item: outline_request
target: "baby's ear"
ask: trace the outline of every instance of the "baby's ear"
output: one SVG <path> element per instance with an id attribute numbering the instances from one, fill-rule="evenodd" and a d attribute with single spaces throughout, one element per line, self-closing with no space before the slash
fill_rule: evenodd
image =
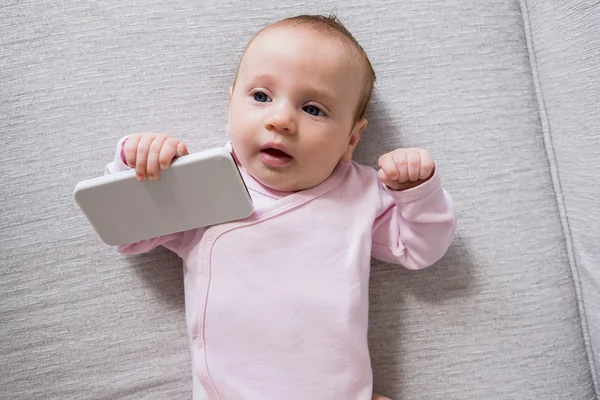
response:
<path id="1" fill-rule="evenodd" d="M 350 135 L 349 140 L 348 146 L 341 159 L 344 162 L 349 162 L 352 160 L 352 156 L 353 152 L 359 141 L 361 135 L 369 122 L 364 118 L 356 122 Z"/>

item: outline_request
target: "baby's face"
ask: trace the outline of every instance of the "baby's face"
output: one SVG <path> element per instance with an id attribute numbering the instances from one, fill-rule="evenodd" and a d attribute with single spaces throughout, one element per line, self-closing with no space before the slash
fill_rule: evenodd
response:
<path id="1" fill-rule="evenodd" d="M 355 121 L 355 113 L 362 91 L 364 79 L 357 57 L 339 38 L 323 36 L 301 27 L 275 27 L 260 34 L 250 45 L 240 64 L 236 83 L 231 95 L 228 130 L 236 156 L 246 171 L 264 185 L 279 191 L 299 191 L 318 185 L 328 177 L 340 161 L 350 161 L 354 147 L 367 120 Z"/>

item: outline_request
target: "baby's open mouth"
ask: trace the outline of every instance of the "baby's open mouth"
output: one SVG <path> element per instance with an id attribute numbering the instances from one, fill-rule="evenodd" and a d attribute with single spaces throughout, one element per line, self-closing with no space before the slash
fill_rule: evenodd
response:
<path id="1" fill-rule="evenodd" d="M 293 157 L 284 151 L 273 147 L 265 147 L 260 152 L 260 157 L 263 163 L 270 168 L 280 168 L 285 167 L 292 163 Z"/>
<path id="2" fill-rule="evenodd" d="M 287 158 L 291 159 L 293 157 L 281 150 L 273 148 L 267 148 L 260 151 L 273 157 L 280 158 Z"/>

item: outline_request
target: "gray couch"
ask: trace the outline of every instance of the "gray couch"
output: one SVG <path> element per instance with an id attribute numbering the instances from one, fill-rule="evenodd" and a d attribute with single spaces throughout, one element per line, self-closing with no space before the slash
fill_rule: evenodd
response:
<path id="1" fill-rule="evenodd" d="M 95 1 L 3 0 L 0 4 L 0 399 L 188 399 L 191 392 L 190 362 L 184 316 L 181 260 L 163 249 L 128 259 L 100 242 L 71 197 L 75 182 L 101 174 L 121 135 L 148 130 L 168 132 L 186 141 L 193 152 L 225 143 L 228 91 L 242 47 L 254 31 L 269 22 L 298 13 L 336 13 L 368 51 L 379 78 L 368 116 L 370 122 L 356 158 L 373 166 L 380 154 L 399 146 L 428 147 L 439 162 L 441 175 L 458 208 L 459 228 L 448 254 L 432 268 L 415 273 L 382 263 L 372 264 L 370 341 L 376 390 L 397 399 L 597 399 L 600 392 L 600 181 L 597 170 L 600 166 L 600 2 L 592 0 L 403 0 L 299 2 L 291 1 L 195 1 L 175 0 Z"/>

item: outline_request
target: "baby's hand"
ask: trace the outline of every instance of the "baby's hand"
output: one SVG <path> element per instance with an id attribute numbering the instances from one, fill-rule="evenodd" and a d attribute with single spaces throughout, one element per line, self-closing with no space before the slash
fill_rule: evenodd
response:
<path id="1" fill-rule="evenodd" d="M 136 169 L 136 178 L 142 182 L 147 177 L 151 180 L 157 180 L 161 171 L 167 168 L 175 157 L 179 157 L 189 154 L 186 146 L 180 141 L 165 134 L 155 133 L 148 133 L 144 134 L 136 134 L 129 137 L 126 141 L 123 149 L 127 165 Z"/>
<path id="2" fill-rule="evenodd" d="M 404 149 L 400 148 L 383 155 L 379 159 L 378 164 L 380 168 L 378 172 L 378 177 L 382 183 L 394 190 L 406 190 L 417 186 L 428 180 L 433 174 L 435 168 L 435 164 L 429 152 L 423 149 L 409 148 Z"/>

